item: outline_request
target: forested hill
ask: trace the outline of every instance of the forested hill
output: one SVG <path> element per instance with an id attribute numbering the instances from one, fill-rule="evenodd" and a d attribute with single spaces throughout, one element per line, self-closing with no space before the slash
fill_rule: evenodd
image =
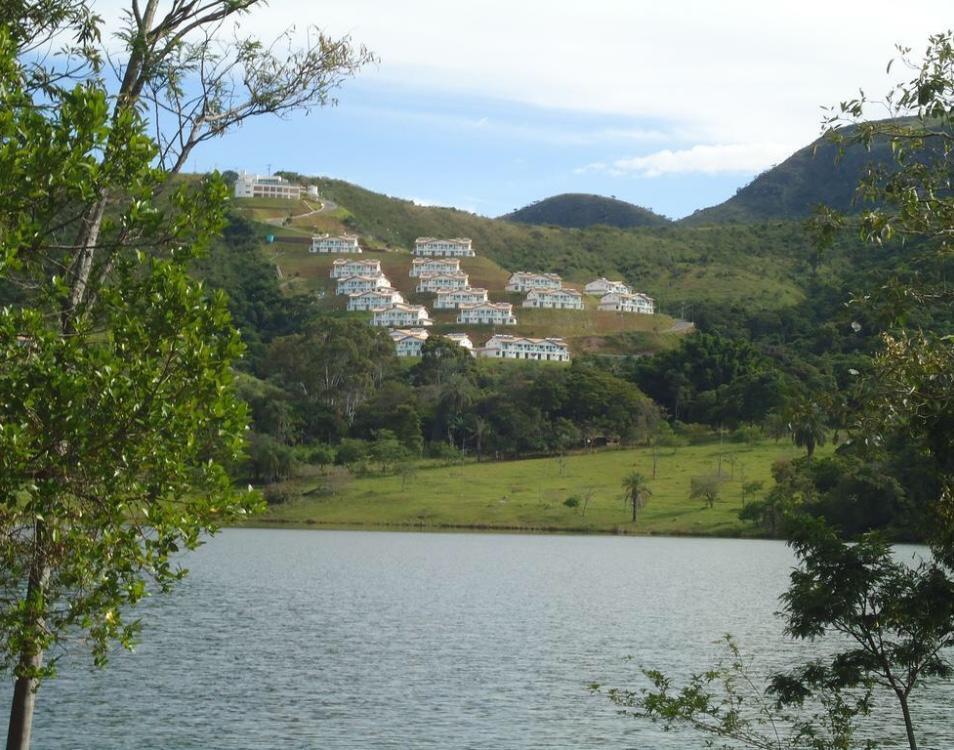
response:
<path id="1" fill-rule="evenodd" d="M 539 225 L 553 225 L 568 228 L 583 228 L 596 225 L 604 225 L 621 228 L 664 226 L 671 223 L 669 219 L 642 207 L 620 200 L 597 195 L 568 193 L 546 198 L 514 211 L 498 218 L 508 221 Z"/>
<path id="2" fill-rule="evenodd" d="M 843 212 L 850 212 L 858 209 L 853 203 L 856 188 L 869 164 L 892 165 L 891 151 L 886 139 L 874 142 L 869 151 L 857 144 L 848 148 L 839 156 L 839 146 L 824 137 L 798 151 L 780 164 L 759 175 L 747 185 L 739 189 L 733 197 L 719 205 L 699 210 L 679 221 L 681 225 L 694 226 L 723 223 L 748 223 L 779 219 L 800 220 L 809 216 L 816 206 L 823 204 Z"/>

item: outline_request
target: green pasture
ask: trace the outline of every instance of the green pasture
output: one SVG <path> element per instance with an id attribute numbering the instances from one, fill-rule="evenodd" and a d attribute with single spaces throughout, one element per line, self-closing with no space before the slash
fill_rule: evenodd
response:
<path id="1" fill-rule="evenodd" d="M 507 529 L 529 531 L 726 536 L 757 535 L 759 531 L 740 521 L 736 514 L 742 506 L 742 482 L 763 481 L 766 489 L 771 486 L 770 465 L 779 458 L 793 458 L 803 454 L 789 443 L 764 441 L 754 444 L 714 443 L 657 450 L 656 479 L 649 482 L 653 495 L 634 524 L 623 500 L 622 481 L 632 470 L 652 478 L 654 451 L 650 448 L 604 450 L 561 457 L 510 461 L 467 462 L 448 466 L 422 466 L 412 473 L 359 478 L 342 469 L 314 470 L 307 476 L 286 482 L 280 489 L 293 499 L 272 507 L 256 523 L 356 527 Z M 723 479 L 719 498 L 712 508 L 689 496 L 691 477 L 719 475 L 720 458 Z M 573 496 L 579 500 L 578 507 L 568 507 L 564 502 Z"/>

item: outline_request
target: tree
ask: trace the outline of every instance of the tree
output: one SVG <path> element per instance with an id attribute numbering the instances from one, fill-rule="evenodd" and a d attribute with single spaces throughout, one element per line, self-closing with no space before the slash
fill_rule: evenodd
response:
<path id="1" fill-rule="evenodd" d="M 16 679 L 7 740 L 8 750 L 29 748 L 37 687 L 55 672 L 56 648 L 68 634 L 81 633 L 98 665 L 105 664 L 111 643 L 132 644 L 139 624 L 125 615 L 154 585 L 164 591 L 185 573 L 169 560 L 181 548 L 195 548 L 203 534 L 258 504 L 253 495 L 233 491 L 225 468 L 238 462 L 247 415 L 234 394 L 231 365 L 242 350 L 223 299 L 189 277 L 188 266 L 224 225 L 225 186 L 214 177 L 193 184 L 172 180 L 197 145 L 237 127 L 249 117 L 330 103 L 330 91 L 370 59 L 366 51 L 320 34 L 301 51 L 245 40 L 223 46 L 216 36 L 225 24 L 249 11 L 258 0 L 173 1 L 164 15 L 157 0 L 133 1 L 120 36 L 122 49 L 109 54 L 120 84 L 108 88 L 101 73 L 104 56 L 98 18 L 84 0 L 51 0 L 41 3 L 12 3 L 0 24 L 0 335 L 0 660 Z M 55 52 L 60 39 L 70 39 L 61 55 Z"/>
<path id="2" fill-rule="evenodd" d="M 638 511 L 645 507 L 652 492 L 648 485 L 647 480 L 638 472 L 632 472 L 623 479 L 624 499 L 625 503 L 631 508 L 633 524 L 637 521 L 637 517 Z"/>
<path id="3" fill-rule="evenodd" d="M 826 420 L 825 415 L 817 402 L 809 399 L 803 399 L 790 406 L 787 417 L 788 427 L 793 442 L 796 446 L 805 448 L 809 459 L 811 459 L 817 446 L 823 446 L 826 441 Z"/>
<path id="4" fill-rule="evenodd" d="M 791 585 L 782 598 L 787 633 L 797 639 L 818 639 L 831 631 L 847 638 L 851 646 L 835 654 L 825 668 L 830 679 L 839 687 L 849 688 L 871 679 L 896 695 L 910 749 L 918 750 L 910 706 L 911 693 L 918 685 L 932 678 L 950 678 L 954 672 L 945 651 L 954 646 L 954 583 L 940 564 L 922 561 L 912 566 L 896 560 L 889 545 L 877 533 L 865 534 L 855 545 L 844 544 L 833 530 L 817 519 L 799 523 L 789 541 L 802 565 L 791 573 Z M 775 684 L 796 698 L 807 691 L 799 681 L 781 677 L 775 679 Z"/>
<path id="5" fill-rule="evenodd" d="M 954 194 L 950 191 L 951 157 L 954 152 L 954 31 L 932 36 L 922 62 L 913 62 L 902 48 L 900 61 L 914 76 L 898 85 L 882 103 L 894 119 L 863 122 L 867 101 L 863 97 L 840 104 L 827 120 L 838 143 L 868 146 L 880 139 L 888 143 L 896 161 L 891 170 L 869 167 L 857 191 L 865 206 L 856 224 L 864 241 L 902 253 L 919 271 L 895 278 L 850 302 L 858 309 L 879 306 L 875 318 L 886 326 L 868 371 L 859 373 L 857 391 L 846 403 L 848 434 L 859 455 L 833 466 L 842 480 L 864 487 L 862 498 L 874 487 L 893 503 L 901 494 L 892 475 L 872 472 L 858 461 L 899 439 L 936 489 L 927 503 L 928 521 L 921 530 L 932 556 L 909 565 L 897 560 L 888 544 L 876 533 L 866 533 L 850 544 L 823 520 L 788 512 L 785 525 L 799 564 L 782 599 L 788 636 L 810 640 L 836 633 L 825 656 L 771 680 L 779 705 L 798 705 L 833 691 L 840 696 L 878 684 L 896 699 L 909 749 L 919 747 L 911 704 L 917 687 L 927 679 L 950 679 L 954 674 L 949 658 L 954 641 L 954 395 L 954 353 L 948 332 L 912 323 L 925 308 L 944 308 L 952 302 L 943 262 L 954 237 Z M 792 512 L 811 501 L 820 464 L 806 459 L 793 467 L 788 480 Z M 676 698 L 693 698 L 694 704 L 662 702 L 663 707 L 688 710 L 667 715 L 676 721 L 693 720 L 712 703 L 694 681 Z M 809 413 L 802 443 L 810 458 L 818 437 L 817 415 Z M 825 741 L 808 747 L 843 748 L 851 744 Z M 732 737 L 732 723 L 714 729 L 719 736 Z M 818 737 L 825 728 L 824 721 L 809 726 Z M 745 717 L 744 706 L 737 702 L 733 715 Z"/>
<path id="6" fill-rule="evenodd" d="M 692 477 L 690 481 L 690 499 L 703 499 L 707 507 L 711 509 L 719 497 L 722 481 L 720 477 L 716 475 Z"/>

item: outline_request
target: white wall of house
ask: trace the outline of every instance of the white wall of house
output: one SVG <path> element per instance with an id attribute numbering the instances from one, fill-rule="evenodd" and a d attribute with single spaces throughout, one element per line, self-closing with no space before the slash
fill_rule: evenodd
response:
<path id="1" fill-rule="evenodd" d="M 429 317 L 425 307 L 417 305 L 408 305 L 399 303 L 386 308 L 373 310 L 372 326 L 383 326 L 399 328 L 404 327 L 431 326 L 433 322 Z"/>
<path id="2" fill-rule="evenodd" d="M 342 235 L 338 236 L 322 235 L 316 235 L 312 237 L 311 253 L 361 253 L 362 250 L 359 245 L 358 237 L 354 235 Z"/>
<path id="3" fill-rule="evenodd" d="M 629 294 L 633 292 L 623 281 L 608 280 L 604 276 L 585 285 L 584 290 L 587 294 L 602 295 L 613 293 Z"/>
<path id="4" fill-rule="evenodd" d="M 646 314 L 654 314 L 654 300 L 646 295 L 639 293 L 628 294 L 616 293 L 610 293 L 601 298 L 599 305 L 599 309 L 603 311 L 613 311 Z"/>
<path id="5" fill-rule="evenodd" d="M 234 187 L 234 194 L 236 198 L 242 198 L 263 197 L 296 200 L 301 197 L 302 186 L 290 183 L 280 176 L 268 176 L 252 175 L 242 172 L 236 180 Z"/>
<path id="6" fill-rule="evenodd" d="M 559 338 L 553 338 L 539 339 L 498 334 L 492 337 L 477 352 L 479 356 L 503 359 L 519 359 L 545 361 L 568 362 L 570 358 L 568 348 L 564 340 Z"/>
<path id="7" fill-rule="evenodd" d="M 516 325 L 517 321 L 512 312 L 512 305 L 508 303 L 481 303 L 479 304 L 460 304 L 459 309 L 457 323 L 462 324 L 493 325 Z"/>
<path id="8" fill-rule="evenodd" d="M 476 304 L 483 303 L 488 301 L 488 293 L 486 289 L 480 288 L 465 288 L 465 289 L 446 291 L 438 291 L 436 300 L 433 306 L 436 309 L 456 309 L 462 304 Z"/>
<path id="9" fill-rule="evenodd" d="M 415 243 L 414 255 L 428 257 L 440 256 L 453 257 L 470 257 L 475 255 L 469 238 L 440 239 L 423 237 L 417 239 Z"/>
<path id="10" fill-rule="evenodd" d="M 421 347 L 429 337 L 428 331 L 421 329 L 395 329 L 388 332 L 395 345 L 397 357 L 421 356 Z"/>
<path id="11" fill-rule="evenodd" d="M 394 304 L 404 303 L 404 299 L 400 292 L 391 288 L 381 288 L 365 292 L 350 294 L 347 307 L 347 311 L 365 311 L 387 307 Z"/>
<path id="12" fill-rule="evenodd" d="M 413 258 L 409 274 L 410 277 L 417 277 L 427 274 L 451 274 L 460 272 L 460 260 L 457 258 Z"/>
<path id="13" fill-rule="evenodd" d="M 336 259 L 333 263 L 330 273 L 330 277 L 335 279 L 353 276 L 372 276 L 383 275 L 381 269 L 381 265 L 379 260 L 354 260 Z"/>
<path id="14" fill-rule="evenodd" d="M 533 289 L 560 289 L 562 286 L 562 280 L 560 276 L 556 274 L 542 274 L 527 272 L 516 272 L 511 275 L 505 288 L 508 292 L 524 292 Z"/>
<path id="15" fill-rule="evenodd" d="M 337 294 L 349 294 L 368 291 L 373 289 L 390 287 L 390 283 L 386 277 L 382 275 L 369 276 L 361 275 L 338 279 L 337 285 Z"/>
<path id="16" fill-rule="evenodd" d="M 469 278 L 468 274 L 461 272 L 453 274 L 425 274 L 420 276 L 416 290 L 418 292 L 436 292 L 444 290 L 463 289 L 469 287 Z"/>
<path id="17" fill-rule="evenodd" d="M 583 296 L 578 292 L 563 289 L 553 290 L 533 289 L 527 293 L 527 297 L 521 305 L 525 308 L 564 309 L 583 310 Z"/>

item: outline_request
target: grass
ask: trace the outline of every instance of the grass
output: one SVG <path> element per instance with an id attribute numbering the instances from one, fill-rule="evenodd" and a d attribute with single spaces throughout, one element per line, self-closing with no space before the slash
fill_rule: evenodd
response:
<path id="1" fill-rule="evenodd" d="M 635 524 L 622 500 L 622 479 L 633 470 L 652 477 L 652 449 L 645 448 L 579 453 L 563 457 L 422 467 L 403 484 L 400 475 L 353 478 L 343 469 L 319 472 L 284 483 L 282 489 L 298 499 L 271 508 L 256 524 L 320 525 L 342 527 L 459 528 L 498 530 L 718 536 L 758 536 L 758 530 L 738 520 L 742 482 L 761 481 L 771 486 L 770 467 L 777 458 L 795 458 L 803 453 L 789 444 L 765 441 L 750 445 L 713 443 L 675 448 L 660 448 L 657 457 L 657 478 L 649 483 L 653 494 Z M 720 497 L 713 508 L 707 508 L 702 501 L 689 499 L 691 477 L 717 474 L 721 454 L 724 480 Z M 575 508 L 563 504 L 570 496 L 580 498 L 581 506 Z M 587 493 L 591 498 L 584 514 L 581 505 Z"/>

